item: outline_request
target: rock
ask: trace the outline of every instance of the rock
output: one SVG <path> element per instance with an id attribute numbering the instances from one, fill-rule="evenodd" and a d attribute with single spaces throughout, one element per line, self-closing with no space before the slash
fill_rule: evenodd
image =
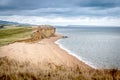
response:
<path id="1" fill-rule="evenodd" d="M 68 38 L 68 36 L 62 36 L 62 38 Z"/>
<path id="2" fill-rule="evenodd" d="M 0 25 L 0 28 L 4 28 L 4 25 Z"/>

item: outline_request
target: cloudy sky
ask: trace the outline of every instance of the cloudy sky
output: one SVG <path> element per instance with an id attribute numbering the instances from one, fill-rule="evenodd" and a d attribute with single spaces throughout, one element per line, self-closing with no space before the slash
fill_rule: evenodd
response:
<path id="1" fill-rule="evenodd" d="M 3 20 L 17 22 L 23 23 L 38 24 L 43 24 L 60 25 L 96 25 L 113 26 L 120 26 L 120 0 L 0 0 L 0 20 Z"/>

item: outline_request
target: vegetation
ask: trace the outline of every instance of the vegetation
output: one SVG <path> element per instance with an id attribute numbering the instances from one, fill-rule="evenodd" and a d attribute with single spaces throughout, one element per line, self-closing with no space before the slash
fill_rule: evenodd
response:
<path id="1" fill-rule="evenodd" d="M 32 28 L 28 27 L 7 27 L 9 28 L 4 28 L 0 29 L 0 46 L 3 46 L 11 43 L 17 40 L 18 40 L 29 37 L 32 33 Z"/>
<path id="2" fill-rule="evenodd" d="M 105 70 L 96 70 L 92 69 L 94 70 L 82 71 L 84 70 L 79 67 L 80 66 L 72 67 L 66 67 L 62 65 L 58 65 L 51 63 L 47 63 L 44 65 L 48 68 L 44 69 L 40 68 L 39 66 L 42 64 L 38 63 L 40 64 L 35 64 L 28 62 L 30 61 L 26 62 L 20 62 L 13 59 L 11 59 L 7 57 L 4 57 L 0 58 L 0 80 L 120 80 L 120 73 L 117 69 Z"/>
<path id="3" fill-rule="evenodd" d="M 0 46 L 2 46 L 15 42 L 35 42 L 40 40 L 44 38 L 48 38 L 52 36 L 54 36 L 55 30 L 56 29 L 51 26 L 47 25 L 42 25 L 37 28 L 35 28 L 37 27 L 33 28 L 27 26 L 27 27 L 24 26 L 14 25 L 12 26 L 8 26 L 7 28 L 5 27 L 6 28 L 1 28 L 0 31 Z M 33 33 L 32 29 L 33 30 L 35 30 L 35 29 L 37 30 Z"/>

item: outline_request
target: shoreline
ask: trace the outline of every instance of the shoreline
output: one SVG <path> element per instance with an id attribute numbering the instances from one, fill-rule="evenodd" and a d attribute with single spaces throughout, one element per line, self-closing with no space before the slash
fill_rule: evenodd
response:
<path id="1" fill-rule="evenodd" d="M 56 35 L 58 36 L 47 38 L 35 43 L 32 43 L 18 42 L 1 47 L 0 48 L 0 70 L 1 74 L 0 79 L 19 80 L 41 80 L 80 80 L 103 80 L 101 79 L 109 80 L 113 80 L 114 76 L 116 79 L 120 79 L 119 78 L 120 71 L 119 71 L 116 69 L 105 70 L 103 69 L 95 69 L 90 66 L 86 64 L 81 60 L 80 60 L 73 55 L 69 53 L 64 49 L 61 48 L 60 45 L 56 44 L 56 41 L 62 38 L 60 35 Z M 117 75 L 114 75 L 115 74 Z M 4 76 L 5 75 L 7 76 Z"/>
<path id="2" fill-rule="evenodd" d="M 101 79 L 109 80 L 113 80 L 114 78 L 119 79 L 120 77 L 119 78 L 120 71 L 117 69 L 97 69 L 93 67 L 95 66 L 91 66 L 84 61 L 85 60 L 72 53 L 72 51 L 68 50 L 62 46 L 63 45 L 57 42 L 62 38 L 66 38 L 61 36 L 63 35 L 57 34 L 55 34 L 55 28 L 49 28 L 49 26 L 45 28 L 41 27 L 36 28 L 35 31 L 29 39 L 28 39 L 17 41 L 8 45 L 0 47 L 0 80 L 6 79 L 13 80 L 103 80 Z"/>
<path id="3" fill-rule="evenodd" d="M 66 51 L 69 55 L 73 56 L 80 61 L 93 68 L 94 69 L 98 69 L 98 68 L 94 66 L 89 62 L 83 60 L 85 59 L 83 59 L 79 56 L 77 56 L 77 55 L 66 48 L 61 44 L 59 42 L 61 38 L 57 40 L 56 39 L 55 44 L 56 44 L 62 49 Z"/>
<path id="4" fill-rule="evenodd" d="M 49 38 L 45 39 L 44 39 L 38 42 L 30 44 L 28 43 L 22 42 L 18 42 L 8 45 L 4 46 L 0 48 L 0 57 L 8 56 L 9 57 L 16 60 L 20 61 L 24 61 L 29 60 L 31 62 L 36 63 L 40 62 L 44 64 L 44 63 L 48 62 L 62 65 L 69 67 L 73 67 L 78 66 L 86 70 L 89 70 L 94 69 L 92 67 L 86 64 L 82 61 L 77 58 L 73 55 L 70 55 L 67 51 L 63 49 L 57 44 L 56 43 L 57 40 L 61 39 L 61 35 L 56 35 L 55 37 L 51 37 L 48 39 Z M 43 53 L 45 54 L 42 54 Z"/>
<path id="5" fill-rule="evenodd" d="M 57 34 L 58 39 L 57 39 L 53 41 L 56 46 L 57 44 L 58 48 L 59 48 L 66 53 L 68 53 L 66 54 L 74 58 L 79 61 L 79 62 L 84 64 L 84 65 L 93 69 L 99 69 L 89 64 L 83 60 L 81 60 L 83 59 L 79 57 L 73 53 L 69 50 L 67 49 L 63 46 L 61 46 L 63 45 L 58 42 L 61 38 L 62 40 L 62 35 L 61 34 Z"/>

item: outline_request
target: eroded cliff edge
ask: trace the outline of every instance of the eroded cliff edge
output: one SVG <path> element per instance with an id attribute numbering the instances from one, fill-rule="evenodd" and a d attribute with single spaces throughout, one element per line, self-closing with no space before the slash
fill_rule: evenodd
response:
<path id="1" fill-rule="evenodd" d="M 34 27 L 33 32 L 30 38 L 25 39 L 16 41 L 14 42 L 35 42 L 41 40 L 45 38 L 49 38 L 50 37 L 55 36 L 56 28 L 52 27 L 54 26 L 46 25 L 39 25 L 41 26 L 37 26 L 37 28 L 35 28 Z"/>

